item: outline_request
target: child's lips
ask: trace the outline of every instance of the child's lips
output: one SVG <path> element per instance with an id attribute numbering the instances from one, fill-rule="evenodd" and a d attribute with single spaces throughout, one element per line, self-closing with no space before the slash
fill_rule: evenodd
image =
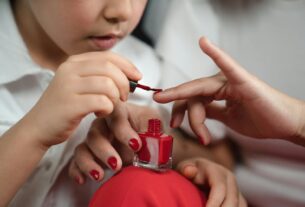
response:
<path id="1" fill-rule="evenodd" d="M 90 37 L 90 40 L 93 42 L 94 46 L 100 50 L 106 50 L 110 49 L 118 42 L 119 38 L 118 36 L 114 35 L 106 35 L 104 36 L 94 36 Z"/>

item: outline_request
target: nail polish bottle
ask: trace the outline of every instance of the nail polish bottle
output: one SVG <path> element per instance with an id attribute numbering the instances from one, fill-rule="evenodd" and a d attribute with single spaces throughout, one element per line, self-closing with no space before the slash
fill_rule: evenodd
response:
<path id="1" fill-rule="evenodd" d="M 144 133 L 139 133 L 139 137 L 141 138 L 142 143 L 142 147 L 135 155 L 133 165 L 136 166 L 147 168 L 158 171 L 166 171 L 167 169 L 171 169 L 172 165 L 172 155 L 173 137 L 165 134 L 161 132 L 161 121 L 158 119 L 150 119 L 148 122 L 148 131 Z"/>

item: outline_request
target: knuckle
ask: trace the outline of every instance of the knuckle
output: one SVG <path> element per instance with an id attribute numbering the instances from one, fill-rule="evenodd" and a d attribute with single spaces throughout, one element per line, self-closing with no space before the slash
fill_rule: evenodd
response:
<path id="1" fill-rule="evenodd" d="M 114 67 L 113 63 L 109 60 L 105 60 L 104 63 L 104 67 L 107 69 L 112 69 Z"/>
<path id="2" fill-rule="evenodd" d="M 108 89 L 113 89 L 115 87 L 115 83 L 114 82 L 111 78 L 107 77 L 106 76 L 103 80 L 102 85 L 101 86 Z"/>
<path id="3" fill-rule="evenodd" d="M 92 106 L 90 107 L 94 110 L 92 111 L 97 111 L 103 114 L 103 115 L 107 115 L 111 113 L 112 112 L 114 107 L 112 103 L 108 98 L 107 96 L 103 95 L 97 95 L 99 96 L 94 96 L 94 97 L 91 101 Z"/>

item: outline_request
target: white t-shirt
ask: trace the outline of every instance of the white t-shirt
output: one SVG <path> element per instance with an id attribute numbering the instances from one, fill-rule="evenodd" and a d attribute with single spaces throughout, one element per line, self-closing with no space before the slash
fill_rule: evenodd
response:
<path id="1" fill-rule="evenodd" d="M 54 75 L 52 71 L 41 67 L 34 63 L 29 55 L 16 26 L 8 0 L 1 0 L 0 3 L 0 135 L 21 119 L 36 103 L 52 79 Z M 86 117 L 68 141 L 50 148 L 44 156 L 31 176 L 18 192 L 9 206 L 24 207 L 59 206 L 60 207 L 81 207 L 86 206 L 93 193 L 100 184 L 87 179 L 86 185 L 77 185 L 73 180 L 68 177 L 67 168 L 67 164 L 71 158 L 75 147 L 85 139 L 89 127 L 95 116 L 91 114 Z M 128 37 L 118 44 L 114 51 L 130 59 L 141 71 L 144 74 L 142 82 L 148 85 L 158 87 L 160 79 L 160 64 L 158 59 L 153 50 L 133 37 Z M 130 95 L 129 100 L 132 102 L 143 105 L 152 105 L 151 93 L 143 91 L 137 89 L 136 93 Z M 112 176 L 109 170 L 106 177 Z"/>
<path id="2" fill-rule="evenodd" d="M 216 74 L 215 66 L 200 50 L 197 43 L 200 35 L 205 35 L 225 50 L 248 70 L 272 86 L 294 97 L 305 100 L 304 84 L 305 78 L 305 0 L 238 0 L 234 1 L 214 0 L 173 0 L 162 32 L 157 47 L 158 52 L 164 59 L 174 63 L 190 79 Z M 236 169 L 236 174 L 241 190 L 251 204 L 258 207 L 269 206 L 295 206 L 305 206 L 305 148 L 283 140 L 257 140 L 245 137 L 229 130 L 232 137 L 240 146 L 245 163 Z"/>

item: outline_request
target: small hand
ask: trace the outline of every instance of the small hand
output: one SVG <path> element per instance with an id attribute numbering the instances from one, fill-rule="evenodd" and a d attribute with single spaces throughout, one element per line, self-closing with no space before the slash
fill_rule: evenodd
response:
<path id="1" fill-rule="evenodd" d="M 67 139 L 85 116 L 93 112 L 97 113 L 101 116 L 106 116 L 110 114 L 119 100 L 126 101 L 129 91 L 129 83 L 128 78 L 136 80 L 142 76 L 133 65 L 125 59 L 111 52 L 91 52 L 83 54 L 72 56 L 57 69 L 55 76 L 50 84 L 38 102 L 25 117 L 23 123 L 29 126 L 28 131 L 32 133 L 34 138 L 42 145 L 46 147 L 63 142 Z"/>
<path id="2" fill-rule="evenodd" d="M 197 185 L 205 186 L 209 187 L 210 190 L 206 207 L 225 207 L 229 206 L 242 207 L 246 207 L 247 203 L 239 191 L 237 183 L 235 177 L 232 172 L 222 166 L 203 158 L 193 158 L 182 162 L 178 164 L 177 169 L 180 173 Z"/>
<path id="3" fill-rule="evenodd" d="M 123 164 L 131 164 L 133 157 L 133 152 L 138 151 L 141 147 L 141 140 L 139 137 L 137 132 L 142 132 L 147 131 L 147 124 L 149 119 L 154 118 L 159 118 L 160 116 L 158 112 L 148 107 L 139 106 L 122 102 L 118 103 L 110 117 L 106 118 L 97 118 L 93 123 L 88 135 L 85 143 L 83 143 L 76 148 L 75 153 L 70 166 L 70 176 L 76 180 L 80 184 L 84 183 L 85 179 L 84 175 L 86 175 L 92 179 L 100 182 L 104 176 L 104 168 L 106 166 L 116 172 L 120 170 Z"/>

